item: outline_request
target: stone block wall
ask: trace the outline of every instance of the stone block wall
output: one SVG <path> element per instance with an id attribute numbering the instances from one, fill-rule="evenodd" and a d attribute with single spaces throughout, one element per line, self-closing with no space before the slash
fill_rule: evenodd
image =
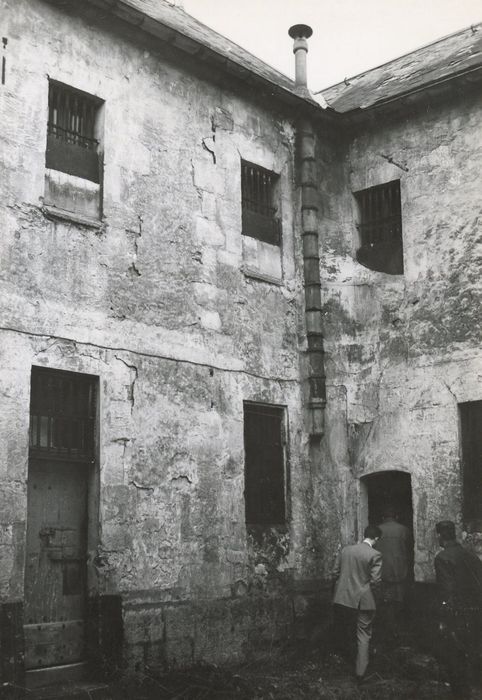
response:
<path id="1" fill-rule="evenodd" d="M 324 288 L 328 399 L 327 414 L 328 442 L 336 446 L 347 541 L 366 524 L 366 505 L 359 477 L 385 470 L 400 470 L 411 474 L 414 520 L 416 580 L 433 580 L 433 560 L 437 545 L 433 524 L 440 519 L 453 519 L 462 530 L 461 464 L 458 403 L 482 399 L 479 309 L 480 311 L 481 211 L 478 186 L 482 157 L 480 141 L 481 96 L 465 84 L 457 94 L 431 101 L 426 97 L 421 106 L 392 108 L 391 113 L 375 112 L 365 126 L 353 127 L 340 148 L 339 163 L 346 186 L 330 197 L 333 178 L 328 167 L 324 178 L 326 222 L 320 261 Z M 357 231 L 354 192 L 400 178 L 404 258 L 404 274 L 394 276 L 372 271 L 356 262 Z M 347 430 L 339 430 L 340 420 Z"/>
<path id="2" fill-rule="evenodd" d="M 2 483 L 0 600 L 23 600 L 31 366 L 87 373 L 99 377 L 98 459 L 91 483 L 88 558 L 89 596 L 121 596 L 124 642 L 122 656 L 133 668 L 139 663 L 176 663 L 242 656 L 255 638 L 279 639 L 292 622 L 290 580 L 316 576 L 318 556 L 311 540 L 311 523 L 319 516 L 312 508 L 311 476 L 299 378 L 299 346 L 303 339 L 303 290 L 294 175 L 294 131 L 292 115 L 234 89 L 228 92 L 147 46 L 120 22 L 106 23 L 94 14 L 87 18 L 39 0 L 8 0 L 1 30 L 10 41 L 1 111 L 3 143 L 0 260 L 0 391 L 5 399 L 0 424 L 0 468 Z M 53 202 L 45 202 L 45 157 L 49 78 L 103 99 L 103 149 L 102 216 L 80 216 L 74 203 L 71 217 L 64 197 L 57 213 Z M 290 520 L 284 533 L 270 532 L 256 546 L 246 530 L 244 508 L 243 400 L 284 406 L 290 432 L 285 466 L 289 473 Z M 241 158 L 279 174 L 278 192 L 283 244 L 274 250 L 247 253 L 241 232 Z"/>
<path id="3" fill-rule="evenodd" d="M 100 602 L 90 634 L 111 663 L 136 668 L 241 658 L 292 634 L 310 633 L 304 622 L 312 616 L 323 627 L 329 600 L 328 580 L 337 547 L 358 537 L 367 517 L 362 477 L 390 469 L 411 474 L 415 545 L 415 576 L 420 582 L 433 579 L 434 521 L 446 517 L 461 523 L 460 445 L 457 403 L 482 399 L 480 345 L 480 208 L 477 176 L 481 169 L 480 97 L 467 87 L 461 101 L 445 98 L 419 108 L 375 114 L 372 121 L 318 135 L 320 246 L 327 384 L 326 435 L 320 442 L 308 439 L 303 403 L 304 298 L 297 180 L 295 174 L 295 114 L 234 84 L 227 89 L 175 53 L 169 54 L 124 23 L 34 0 L 6 0 L 1 34 L 8 37 L 7 71 L 0 104 L 2 128 L 0 274 L 0 387 L 4 408 L 0 416 L 0 557 L 0 600 L 6 605 L 22 602 L 27 504 L 30 373 L 33 365 L 90 374 L 99 378 L 98 454 L 90 489 L 88 577 L 90 600 L 111 601 L 123 642 L 121 649 L 106 635 Z M 63 177 L 61 208 L 45 198 L 45 157 L 49 77 L 102 99 L 103 179 L 94 196 L 103 198 L 100 207 L 69 211 Z M 284 406 L 288 427 L 286 462 L 290 518 L 286 527 L 252 531 L 245 525 L 243 414 L 244 400 Z M 405 275 L 376 273 L 356 263 L 355 191 L 395 179 L 401 180 Z M 241 159 L 278 173 L 277 196 L 283 238 L 280 248 L 242 237 L 241 227 Z"/>

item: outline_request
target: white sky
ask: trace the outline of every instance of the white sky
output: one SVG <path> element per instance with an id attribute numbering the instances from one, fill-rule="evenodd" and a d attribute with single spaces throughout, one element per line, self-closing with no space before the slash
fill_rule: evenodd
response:
<path id="1" fill-rule="evenodd" d="M 300 23 L 309 24 L 314 31 L 309 43 L 308 66 L 308 82 L 311 90 L 323 88 L 397 57 L 441 37 L 482 21 L 482 0 L 201 0 L 172 0 L 174 4 L 180 5 L 190 14 L 289 76 L 293 78 L 294 60 L 292 52 L 292 42 L 287 33 L 290 25 Z"/>

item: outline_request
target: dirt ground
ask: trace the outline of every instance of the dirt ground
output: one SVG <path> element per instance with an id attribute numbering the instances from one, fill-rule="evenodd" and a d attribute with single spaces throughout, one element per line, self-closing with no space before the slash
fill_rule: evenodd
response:
<path id="1" fill-rule="evenodd" d="M 276 654 L 267 654 L 263 660 L 231 668 L 211 666 L 202 666 L 186 671 L 173 672 L 158 678 L 146 675 L 131 685 L 125 681 L 111 685 L 112 700 L 340 700 L 441 700 L 453 697 L 434 658 L 405 644 L 385 651 L 376 650 L 365 683 L 359 688 L 354 679 L 352 666 L 335 654 L 322 652 L 316 645 L 300 644 Z"/>
<path id="2" fill-rule="evenodd" d="M 55 694 L 39 694 L 41 699 L 72 700 L 449 700 L 453 698 L 443 670 L 432 655 L 433 644 L 430 629 L 422 619 L 416 619 L 415 624 L 404 622 L 389 640 L 376 634 L 372 643 L 372 655 L 365 682 L 359 687 L 354 679 L 354 664 L 329 648 L 334 633 L 325 634 L 323 644 L 314 638 L 310 642 L 290 641 L 282 648 L 268 646 L 260 659 L 235 666 L 200 665 L 195 668 L 172 670 L 162 675 L 156 675 L 147 669 L 129 677 L 114 671 L 109 684 L 101 687 L 86 686 L 61 689 Z M 36 694 L 29 690 L 27 695 L 3 694 L 0 687 L 0 698 L 37 698 Z M 473 700 L 482 700 L 482 694 L 474 693 Z"/>

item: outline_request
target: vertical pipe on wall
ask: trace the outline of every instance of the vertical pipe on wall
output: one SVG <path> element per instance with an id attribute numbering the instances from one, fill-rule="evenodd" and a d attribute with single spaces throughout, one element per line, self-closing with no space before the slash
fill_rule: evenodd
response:
<path id="1" fill-rule="evenodd" d="M 319 210 L 318 199 L 318 188 L 315 151 L 316 145 L 314 129 L 310 120 L 302 116 L 297 123 L 298 151 L 298 173 L 301 189 L 301 213 L 305 299 L 305 315 L 307 339 L 307 374 L 310 420 L 310 435 L 320 437 L 324 435 L 324 410 L 326 403 L 326 383 L 324 367 L 324 342 L 322 328 L 321 284 L 320 275 L 318 219 Z M 296 62 L 295 86 L 303 91 L 307 90 L 306 79 L 306 68 L 307 40 L 312 34 L 311 28 L 306 25 L 296 25 L 290 28 L 289 33 L 294 40 L 294 50 Z"/>

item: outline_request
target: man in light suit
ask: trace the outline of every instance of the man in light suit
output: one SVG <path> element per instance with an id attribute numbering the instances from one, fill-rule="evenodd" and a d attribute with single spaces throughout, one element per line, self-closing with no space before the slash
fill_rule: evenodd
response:
<path id="1" fill-rule="evenodd" d="M 364 542 L 344 547 L 339 555 L 334 572 L 336 579 L 334 596 L 335 618 L 338 622 L 338 626 L 344 629 L 345 635 L 351 626 L 350 620 L 355 618 L 357 647 L 356 660 L 356 677 L 359 684 L 363 681 L 369 661 L 369 648 L 376 607 L 373 589 L 377 590 L 381 580 L 382 554 L 373 547 L 381 536 L 381 531 L 377 526 L 369 525 L 364 529 Z"/>

